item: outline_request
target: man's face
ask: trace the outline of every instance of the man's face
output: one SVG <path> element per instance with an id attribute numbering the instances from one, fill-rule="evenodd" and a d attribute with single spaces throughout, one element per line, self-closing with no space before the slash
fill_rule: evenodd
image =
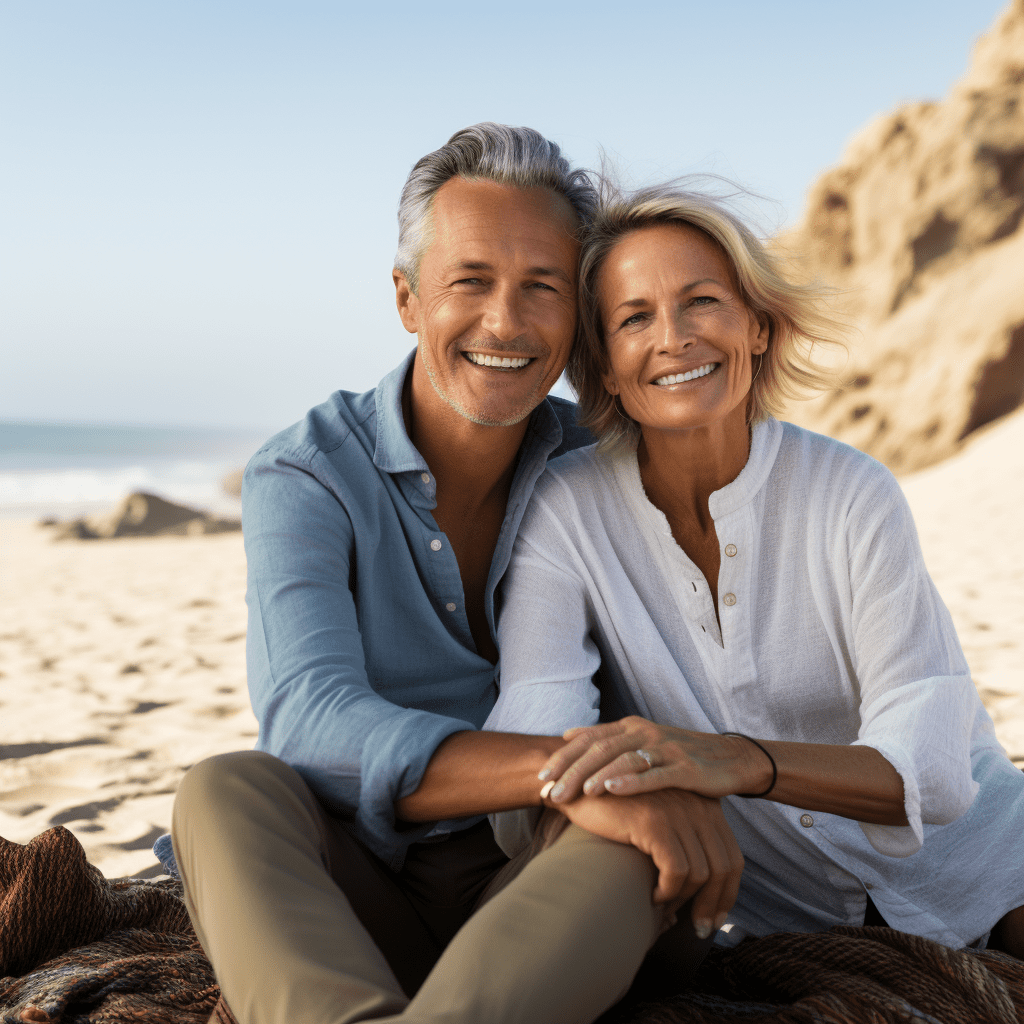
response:
<path id="1" fill-rule="evenodd" d="M 520 422 L 540 403 L 561 373 L 569 356 L 576 325 L 576 279 L 579 248 L 574 236 L 577 221 L 567 201 L 546 188 L 525 190 L 492 182 L 453 178 L 438 190 L 433 205 L 433 238 L 420 263 L 418 295 L 412 293 L 400 272 L 395 275 L 398 305 L 405 327 L 419 336 L 415 374 L 424 373 L 438 399 L 467 419 L 486 426 L 507 426 Z"/>

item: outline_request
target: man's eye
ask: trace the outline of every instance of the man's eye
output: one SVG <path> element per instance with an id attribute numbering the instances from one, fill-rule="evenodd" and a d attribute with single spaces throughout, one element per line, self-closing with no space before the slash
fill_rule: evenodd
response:
<path id="1" fill-rule="evenodd" d="M 454 283 L 458 284 L 479 285 L 483 283 L 482 279 L 476 278 L 466 278 L 464 279 L 460 279 Z"/>

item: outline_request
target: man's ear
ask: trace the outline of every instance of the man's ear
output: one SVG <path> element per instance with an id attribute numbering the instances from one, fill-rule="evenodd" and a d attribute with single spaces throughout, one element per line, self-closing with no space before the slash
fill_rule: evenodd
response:
<path id="1" fill-rule="evenodd" d="M 420 306 L 418 298 L 412 289 L 403 272 L 395 268 L 392 273 L 396 291 L 396 305 L 404 327 L 410 333 L 417 334 L 419 329 L 420 315 Z"/>

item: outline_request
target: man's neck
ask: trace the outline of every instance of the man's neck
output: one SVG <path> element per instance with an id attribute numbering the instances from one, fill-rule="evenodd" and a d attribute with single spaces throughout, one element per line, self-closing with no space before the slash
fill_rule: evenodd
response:
<path id="1" fill-rule="evenodd" d="M 511 426 L 484 426 L 467 419 L 441 399 L 430 384 L 411 373 L 406 381 L 403 393 L 403 409 L 407 431 L 413 444 L 424 458 L 435 480 L 438 505 L 468 510 L 507 496 L 516 464 L 517 456 L 529 423 L 529 417 Z"/>
<path id="2" fill-rule="evenodd" d="M 425 460 L 435 480 L 436 505 L 433 514 L 438 527 L 448 538 L 457 562 L 463 586 L 467 620 L 478 652 L 493 664 L 497 662 L 497 652 L 486 615 L 486 589 L 495 550 L 504 521 L 519 449 L 527 429 L 528 419 L 509 427 L 485 426 L 471 422 L 440 398 L 429 383 L 410 373 L 403 394 L 403 410 L 409 437 Z"/>

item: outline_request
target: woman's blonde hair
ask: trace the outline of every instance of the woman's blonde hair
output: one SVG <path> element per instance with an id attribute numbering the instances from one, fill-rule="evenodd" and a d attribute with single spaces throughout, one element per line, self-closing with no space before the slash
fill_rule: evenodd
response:
<path id="1" fill-rule="evenodd" d="M 581 326 L 578 340 L 566 369 L 569 381 L 579 398 L 579 421 L 599 438 L 602 451 L 635 446 L 640 429 L 602 384 L 602 374 L 608 370 L 607 352 L 597 297 L 597 279 L 602 265 L 615 246 L 629 233 L 655 225 L 679 223 L 697 228 L 720 246 L 734 269 L 743 302 L 769 330 L 768 344 L 751 387 L 748 420 L 752 424 L 781 411 L 785 400 L 833 385 L 833 374 L 811 360 L 815 344 L 841 344 L 846 324 L 822 303 L 827 291 L 819 286 L 792 282 L 782 274 L 780 257 L 768 249 L 718 195 L 686 188 L 684 179 L 628 192 L 604 177 L 600 184 L 600 206 L 582 246 L 579 281 Z"/>

